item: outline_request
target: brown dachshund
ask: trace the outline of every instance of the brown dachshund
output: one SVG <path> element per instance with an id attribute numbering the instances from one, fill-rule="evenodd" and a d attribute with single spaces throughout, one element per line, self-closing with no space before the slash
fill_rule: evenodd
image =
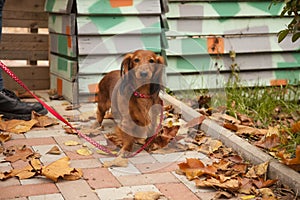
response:
<path id="1" fill-rule="evenodd" d="M 161 100 L 159 96 L 159 93 L 163 86 L 162 82 L 164 70 L 164 60 L 162 56 L 157 56 L 154 52 L 147 50 L 138 50 L 125 56 L 121 65 L 121 70 L 116 70 L 109 73 L 103 77 L 99 84 L 97 120 L 101 126 L 106 111 L 111 108 L 113 116 L 117 124 L 116 129 L 116 133 L 122 144 L 122 147 L 119 154 L 123 156 L 127 152 L 131 151 L 135 142 L 142 138 L 145 139 L 154 134 L 157 124 L 157 116 L 159 116 L 161 111 Z"/>

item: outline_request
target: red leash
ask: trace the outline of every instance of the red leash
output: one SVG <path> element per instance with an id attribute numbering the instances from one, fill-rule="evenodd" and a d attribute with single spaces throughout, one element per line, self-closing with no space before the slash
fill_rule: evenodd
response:
<path id="1" fill-rule="evenodd" d="M 116 156 L 116 155 L 112 153 L 109 149 L 101 145 L 93 139 L 82 133 L 71 125 L 71 124 L 56 111 L 39 98 L 32 92 L 29 89 L 4 63 L 3 64 L 0 60 L 0 66 L 4 72 L 5 72 L 21 86 L 28 92 L 40 103 L 52 114 L 58 119 L 64 123 L 77 133 L 80 136 L 100 150 L 112 156 Z M 163 102 L 161 101 L 162 108 L 161 111 L 160 122 L 158 126 L 154 135 L 139 149 L 134 153 L 127 157 L 133 157 L 145 149 L 153 140 L 158 134 L 161 127 L 162 122 L 163 118 Z"/>

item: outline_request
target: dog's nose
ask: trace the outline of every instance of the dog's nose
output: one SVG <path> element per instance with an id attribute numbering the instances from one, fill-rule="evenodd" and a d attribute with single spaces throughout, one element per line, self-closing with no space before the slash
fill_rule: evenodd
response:
<path id="1" fill-rule="evenodd" d="M 141 71 L 140 74 L 141 77 L 147 77 L 148 73 L 147 71 Z"/>

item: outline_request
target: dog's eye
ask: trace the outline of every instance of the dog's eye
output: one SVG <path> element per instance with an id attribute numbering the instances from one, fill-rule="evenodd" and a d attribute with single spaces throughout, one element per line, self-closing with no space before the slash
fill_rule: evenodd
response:
<path id="1" fill-rule="evenodd" d="M 134 61 L 136 63 L 138 63 L 140 60 L 141 59 L 135 58 Z"/>
<path id="2" fill-rule="evenodd" d="M 154 63 L 155 62 L 154 59 L 150 59 L 149 62 L 150 63 Z"/>

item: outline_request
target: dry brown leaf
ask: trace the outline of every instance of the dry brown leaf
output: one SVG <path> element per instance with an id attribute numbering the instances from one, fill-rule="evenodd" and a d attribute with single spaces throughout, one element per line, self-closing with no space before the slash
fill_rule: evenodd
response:
<path id="1" fill-rule="evenodd" d="M 262 188 L 258 190 L 259 192 L 262 196 L 262 200 L 277 200 L 276 196 L 275 195 L 271 189 L 269 188 Z"/>
<path id="2" fill-rule="evenodd" d="M 280 137 L 278 135 L 274 134 L 270 135 L 272 136 L 268 136 L 261 138 L 262 139 L 258 141 L 253 143 L 255 145 L 262 148 L 270 150 L 271 149 L 276 147 L 281 144 Z"/>
<path id="3" fill-rule="evenodd" d="M 212 176 L 217 176 L 216 174 L 217 170 L 218 169 L 213 166 L 206 166 L 198 159 L 191 158 L 187 158 L 185 163 L 179 163 L 178 165 L 181 171 L 185 173 L 186 177 L 190 180 L 192 180 L 201 176 L 205 174 Z"/>
<path id="4" fill-rule="evenodd" d="M 16 148 L 15 149 L 15 153 L 13 155 L 9 156 L 6 157 L 5 160 L 13 163 L 14 162 L 18 160 L 21 160 L 26 161 L 28 157 L 33 155 L 34 153 L 31 149 L 26 147 L 27 146 L 22 146 L 24 147 Z"/>
<path id="5" fill-rule="evenodd" d="M 162 193 L 151 191 L 141 191 L 136 193 L 135 192 L 134 199 L 137 200 L 156 200 L 160 198 L 161 194 Z"/>
<path id="6" fill-rule="evenodd" d="M 282 162 L 292 168 L 297 171 L 300 171 L 300 145 L 299 145 L 296 147 L 295 156 L 294 158 L 285 158 L 284 152 L 280 152 L 276 154 L 277 156 L 281 158 L 281 162 Z"/>
<path id="7" fill-rule="evenodd" d="M 68 174 L 64 175 L 63 179 L 66 180 L 67 180 L 71 181 L 80 179 L 83 175 L 83 173 L 81 169 L 75 169 L 75 168 L 69 173 L 71 174 Z"/>
<path id="8" fill-rule="evenodd" d="M 196 186 L 201 187 L 217 187 L 231 191 L 235 191 L 239 189 L 240 185 L 239 181 L 236 179 L 231 179 L 224 182 L 219 182 L 221 181 L 215 178 L 211 177 L 205 180 L 203 180 L 197 179 L 195 180 Z"/>
<path id="9" fill-rule="evenodd" d="M 261 188 L 265 188 L 270 186 L 276 183 L 278 180 L 270 180 L 270 179 L 265 181 L 264 178 L 260 178 L 257 180 L 253 180 L 253 182 L 256 186 L 256 187 L 260 189 Z"/>
<path id="10" fill-rule="evenodd" d="M 38 173 L 39 173 L 42 167 L 41 163 L 40 163 L 39 159 L 36 159 L 34 158 L 30 160 L 28 165 L 21 169 L 13 169 L 11 172 L 11 176 L 15 176 L 17 177 L 21 180 L 30 178 L 34 176 Z"/>
<path id="11" fill-rule="evenodd" d="M 240 135 L 244 134 L 253 135 L 264 135 L 269 131 L 266 129 L 260 129 L 252 127 L 241 125 L 237 125 L 236 124 L 237 128 L 236 134 Z"/>
<path id="12" fill-rule="evenodd" d="M 300 132 L 300 121 L 298 121 L 292 125 L 291 129 L 292 133 L 295 133 Z"/>
<path id="13" fill-rule="evenodd" d="M 58 124 L 58 121 L 54 118 L 52 118 L 46 115 L 41 115 L 33 111 L 32 114 L 32 119 L 33 119 L 37 120 L 37 124 L 36 122 L 35 126 L 40 127 L 47 127 L 53 125 Z"/>
<path id="14" fill-rule="evenodd" d="M 107 168 L 110 167 L 127 167 L 128 165 L 128 159 L 126 158 L 124 158 L 120 156 L 117 157 L 111 161 L 106 161 L 103 163 L 103 167 Z"/>
<path id="15" fill-rule="evenodd" d="M 38 121 L 34 119 L 32 119 L 29 121 L 20 120 L 12 119 L 14 120 L 0 121 L 0 129 L 7 132 L 10 132 L 18 134 L 27 132 L 32 129 L 33 126 L 38 123 Z"/>
<path id="16" fill-rule="evenodd" d="M 1 132 L 0 135 L 0 144 L 5 142 L 11 139 L 11 134 L 6 132 Z"/>
<path id="17" fill-rule="evenodd" d="M 78 179 L 83 175 L 79 173 L 80 171 L 80 170 L 69 167 L 69 160 L 71 160 L 67 157 L 64 157 L 46 166 L 43 166 L 41 172 L 42 170 L 42 175 L 43 175 L 52 180 L 55 182 L 57 182 L 58 178 L 65 178 L 66 175 L 66 178 L 70 178 L 70 176 L 71 176 Z M 72 173 L 73 175 L 76 170 L 76 176 L 72 176 Z"/>
<path id="18" fill-rule="evenodd" d="M 191 120 L 186 124 L 185 123 L 185 127 L 192 128 L 190 127 L 200 126 L 202 123 L 206 118 L 206 116 L 202 115 L 200 116 L 195 118 Z"/>
<path id="19" fill-rule="evenodd" d="M 57 147 L 56 145 L 52 147 L 46 154 L 60 155 L 61 153 L 60 148 L 59 150 L 58 145 Z"/>
<path id="20" fill-rule="evenodd" d="M 256 178 L 264 175 L 268 172 L 267 171 L 269 165 L 269 161 L 262 163 L 258 165 L 254 165 L 254 166 L 250 168 L 245 176 L 249 178 Z"/>

